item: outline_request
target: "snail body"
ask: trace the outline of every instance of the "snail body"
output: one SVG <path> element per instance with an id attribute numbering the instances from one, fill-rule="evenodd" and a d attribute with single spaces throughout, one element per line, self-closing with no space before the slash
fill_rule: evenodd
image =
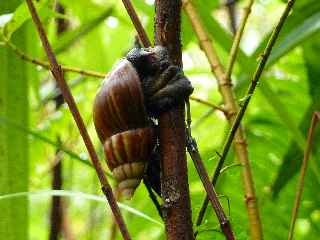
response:
<path id="1" fill-rule="evenodd" d="M 153 174 L 152 171 L 146 171 L 149 163 L 155 164 L 150 159 L 154 154 L 158 137 L 154 128 L 151 118 L 157 118 L 159 114 L 184 101 L 191 93 L 193 89 L 190 83 L 181 73 L 180 69 L 170 65 L 166 51 L 163 47 L 145 49 L 132 49 L 125 58 L 120 60 L 103 82 L 95 99 L 93 115 L 95 127 L 100 141 L 103 143 L 107 164 L 114 177 L 118 182 L 118 187 L 123 196 L 128 199 L 131 198 L 135 190 L 141 181 L 146 172 Z M 160 179 L 157 180 L 153 188 L 160 195 Z M 161 174 L 157 173 L 153 175 L 159 178 Z M 159 167 L 149 169 L 159 169 Z"/>

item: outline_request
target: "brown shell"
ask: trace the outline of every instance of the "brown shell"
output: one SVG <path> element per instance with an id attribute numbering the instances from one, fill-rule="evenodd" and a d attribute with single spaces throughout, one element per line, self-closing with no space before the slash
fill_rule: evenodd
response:
<path id="1" fill-rule="evenodd" d="M 102 142 L 113 135 L 130 129 L 135 129 L 141 127 L 145 127 L 149 124 L 144 105 L 144 99 L 138 74 L 132 64 L 128 60 L 124 59 L 118 63 L 104 81 L 96 97 L 94 105 L 94 111 L 93 115 L 95 127 L 99 137 Z"/>
<path id="2" fill-rule="evenodd" d="M 106 140 L 104 148 L 108 166 L 112 172 L 113 175 L 119 184 L 118 186 L 124 197 L 130 199 L 144 175 L 146 164 L 155 144 L 153 129 L 148 127 L 149 128 L 141 128 L 127 131 L 116 134 Z"/>

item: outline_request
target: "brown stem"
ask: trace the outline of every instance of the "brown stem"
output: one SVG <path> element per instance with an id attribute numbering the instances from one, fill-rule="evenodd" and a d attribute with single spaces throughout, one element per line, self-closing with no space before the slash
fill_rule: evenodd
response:
<path id="1" fill-rule="evenodd" d="M 159 119 L 160 137 L 160 149 L 162 157 L 161 162 L 162 177 L 161 180 L 161 188 L 164 205 L 164 215 L 167 238 L 169 240 L 176 240 L 180 239 L 189 240 L 194 240 L 192 225 L 190 199 L 188 184 L 187 165 L 185 150 L 186 137 L 185 135 L 184 112 L 184 106 L 182 104 L 176 108 L 161 114 Z M 165 46 L 168 50 L 171 62 L 176 65 L 181 66 L 182 62 L 180 35 L 180 28 L 181 0 L 155 0 L 156 13 L 155 22 L 155 44 Z"/>
<path id="2" fill-rule="evenodd" d="M 231 82 L 231 76 L 234 64 L 236 60 L 237 54 L 238 53 L 240 44 L 244 31 L 248 18 L 251 12 L 252 6 L 254 2 L 254 0 L 248 0 L 248 4 L 247 5 L 244 9 L 244 12 L 238 29 L 235 34 L 232 46 L 230 51 L 229 58 L 226 70 L 226 75 L 227 81 Z"/>
<path id="3" fill-rule="evenodd" d="M 230 83 L 225 76 L 225 72 L 213 46 L 209 36 L 203 26 L 199 16 L 190 0 L 184 0 L 184 9 L 188 16 L 199 40 L 201 48 L 205 53 L 211 66 L 212 71 L 218 81 L 219 89 L 225 103 L 228 114 L 227 116 L 230 124 L 234 123 L 235 115 L 239 108 Z M 262 229 L 259 212 L 256 199 L 254 186 L 248 154 L 245 136 L 243 129 L 240 127 L 235 136 L 235 150 L 238 160 L 243 166 L 242 177 L 244 184 L 245 195 L 246 203 L 250 225 L 251 235 L 251 239 L 262 239 Z M 205 198 L 195 224 L 200 225 L 203 219 L 207 206 L 209 202 L 207 197 Z M 221 168 L 223 167 L 224 161 L 220 161 L 216 172 L 220 173 Z"/>
<path id="4" fill-rule="evenodd" d="M 214 187 L 210 180 L 209 176 L 206 170 L 198 149 L 196 142 L 193 138 L 191 132 L 191 112 L 190 105 L 189 101 L 186 101 L 187 117 L 187 127 L 186 131 L 187 133 L 187 148 L 190 156 L 193 161 L 207 194 L 210 201 L 219 221 L 221 229 L 228 240 L 234 240 L 235 238 L 233 231 L 232 233 L 231 225 L 218 199 L 218 197 Z M 195 238 L 199 232 L 195 232 L 194 234 Z"/>
<path id="5" fill-rule="evenodd" d="M 304 180 L 306 172 L 310 154 L 312 149 L 313 138 L 316 127 L 320 119 L 320 112 L 315 112 L 312 117 L 311 124 L 308 133 L 307 142 L 304 154 L 304 156 L 301 168 L 300 176 L 298 182 L 295 200 L 293 209 L 292 210 L 292 214 L 289 232 L 288 239 L 288 240 L 292 240 L 293 238 L 294 229 L 297 216 L 300 204 L 304 186 Z"/>
<path id="6" fill-rule="evenodd" d="M 190 97 L 191 101 L 192 100 L 208 106 L 216 110 L 218 110 L 225 114 L 226 115 L 227 115 L 227 111 L 224 108 L 214 104 L 210 102 L 205 100 L 192 95 Z"/>
<path id="7" fill-rule="evenodd" d="M 131 1 L 129 0 L 122 0 L 123 3 L 127 11 L 129 16 L 130 16 L 131 20 L 134 25 L 136 29 L 141 42 L 144 46 L 145 47 L 150 47 L 151 45 L 151 43 L 141 23 L 135 10 L 132 5 Z"/>
<path id="8" fill-rule="evenodd" d="M 233 35 L 235 35 L 237 30 L 236 12 L 236 0 L 226 0 L 226 2 L 225 4 L 227 8 L 229 17 L 229 21 L 230 25 Z"/>
<path id="9" fill-rule="evenodd" d="M 46 69 L 50 69 L 50 64 L 47 62 L 37 59 L 34 58 L 25 53 L 18 48 L 9 40 L 5 39 L 5 44 L 12 49 L 15 53 L 17 55 L 23 60 L 27 61 L 31 63 L 42 67 Z M 95 77 L 99 78 L 103 78 L 107 75 L 104 73 L 102 73 L 94 71 L 89 70 L 85 70 L 75 67 L 65 66 L 61 65 L 62 70 L 65 72 L 71 72 L 78 73 L 84 76 Z"/>
<path id="10" fill-rule="evenodd" d="M 27 0 L 27 4 L 33 20 L 37 28 L 41 41 L 46 53 L 49 60 L 51 72 L 57 81 L 65 100 L 67 103 L 74 119 L 79 129 L 80 133 L 82 137 L 96 171 L 99 179 L 102 186 L 102 189 L 108 201 L 115 218 L 117 222 L 124 239 L 129 240 L 132 238 L 129 235 L 128 231 L 112 191 L 110 184 L 105 176 L 97 155 L 94 149 L 92 142 L 86 129 L 85 125 L 76 105 L 73 97 L 65 81 L 63 71 L 58 63 L 50 45 L 48 41 L 47 37 L 32 0 Z"/>
<path id="11" fill-rule="evenodd" d="M 192 157 L 196 166 L 201 179 L 204 183 L 205 189 L 210 197 L 211 201 L 216 212 L 222 229 L 228 239 L 234 239 L 230 224 L 224 213 L 219 201 L 210 181 L 201 159 L 198 151 L 194 152 L 190 152 L 191 150 L 189 152 L 191 157 Z M 191 95 L 190 99 L 197 101 L 201 103 L 209 106 L 213 108 L 213 109 L 217 109 L 221 111 L 226 114 L 227 114 L 225 110 L 224 109 L 209 102 L 198 98 Z M 138 21 L 139 24 L 134 24 L 138 33 L 138 35 L 142 33 L 144 35 L 140 37 L 140 39 L 144 38 L 146 35 L 144 30 L 139 22 L 139 18 L 134 21 Z M 131 12 L 135 13 L 135 10 L 132 8 L 129 12 L 128 10 L 129 15 L 133 14 Z M 159 211 L 159 206 L 157 208 Z M 189 124 L 189 128 L 190 130 L 190 126 Z M 162 216 L 162 214 L 159 215 Z M 139 27 L 136 26 L 141 26 Z M 146 185 L 148 188 L 147 184 Z"/>
<path id="12" fill-rule="evenodd" d="M 50 229 L 49 240 L 58 240 L 61 234 L 63 217 L 62 198 L 59 196 L 53 196 L 52 199 L 50 218 Z M 55 162 L 57 162 L 53 169 L 52 189 L 55 190 L 61 190 L 62 188 L 62 165 L 61 161 L 62 153 L 59 149 L 58 151 L 57 149 Z"/>
<path id="13" fill-rule="evenodd" d="M 208 174 L 206 170 L 203 162 L 197 148 L 196 144 L 190 135 L 189 143 L 187 144 L 187 148 L 192 160 L 193 160 L 195 166 L 203 184 L 213 208 L 214 209 L 220 224 L 220 226 L 224 234 L 228 240 L 232 240 L 236 239 L 232 231 L 231 225 L 228 219 L 225 214 L 223 209 L 218 199 L 217 193 L 216 193 L 214 188 L 211 182 Z"/>

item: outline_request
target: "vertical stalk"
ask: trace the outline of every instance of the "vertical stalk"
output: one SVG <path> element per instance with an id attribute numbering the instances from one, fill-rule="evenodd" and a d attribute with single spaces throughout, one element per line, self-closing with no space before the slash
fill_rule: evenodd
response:
<path id="1" fill-rule="evenodd" d="M 33 21 L 36 27 L 44 49 L 49 60 L 50 65 L 50 69 L 54 77 L 58 84 L 60 89 L 79 130 L 81 136 L 84 142 L 102 187 L 102 190 L 108 201 L 110 207 L 118 225 L 122 235 L 125 240 L 131 240 L 128 230 L 120 211 L 119 207 L 113 194 L 112 189 L 105 175 L 90 137 L 88 133 L 83 120 L 78 109 L 72 94 L 65 80 L 63 71 L 61 67 L 58 63 L 55 55 L 53 52 L 44 29 L 32 0 L 26 0 Z"/>
<path id="2" fill-rule="evenodd" d="M 50 229 L 49 240 L 57 240 L 60 238 L 62 230 L 63 217 L 62 198 L 59 196 L 53 196 L 52 199 L 50 217 Z M 55 161 L 58 163 L 53 167 L 52 172 L 53 177 L 52 182 L 52 189 L 55 190 L 61 190 L 62 188 L 62 164 L 61 160 L 62 156 L 62 152 L 58 149 L 57 148 Z"/>
<path id="3" fill-rule="evenodd" d="M 50 229 L 49 240 L 58 240 L 60 237 L 62 232 L 64 211 L 63 204 L 63 200 L 61 196 L 53 196 L 52 198 L 50 218 Z M 62 163 L 62 152 L 58 147 L 55 154 L 55 158 L 54 165 L 52 171 L 52 190 L 61 190 L 63 185 L 62 168 L 63 170 Z M 58 37 L 65 32 L 68 28 L 68 21 L 65 19 L 57 18 L 56 20 L 55 18 L 57 30 L 57 35 Z M 55 105 L 55 109 L 56 111 L 63 105 L 64 101 L 62 94 L 58 94 L 54 99 Z M 56 5 L 56 12 L 61 14 L 65 14 L 65 10 L 63 6 L 57 2 Z M 59 135 L 57 138 L 57 142 L 61 145 L 61 141 Z M 60 90 L 56 82 L 56 87 L 55 87 L 57 91 Z"/>
<path id="4" fill-rule="evenodd" d="M 189 18 L 200 43 L 201 48 L 205 53 L 210 64 L 212 72 L 215 76 L 217 80 L 220 92 L 223 98 L 225 104 L 225 108 L 228 112 L 227 116 L 231 126 L 234 121 L 235 117 L 239 109 L 232 87 L 231 82 L 226 78 L 225 71 L 218 57 L 210 39 L 202 24 L 199 16 L 190 0 L 184 0 L 184 8 Z M 250 225 L 251 239 L 257 240 L 262 239 L 262 228 L 255 192 L 253 179 L 248 154 L 247 145 L 243 128 L 240 126 L 235 135 L 234 147 L 238 161 L 243 165 L 242 177 L 244 186 L 245 196 L 245 200 L 247 208 Z M 196 224 L 200 225 L 202 221 L 204 214 L 208 204 L 208 197 L 206 197 L 198 216 Z M 218 167 L 222 168 L 222 164 Z"/>
<path id="5" fill-rule="evenodd" d="M 295 200 L 293 209 L 292 210 L 292 215 L 289 232 L 288 239 L 288 240 L 292 240 L 293 238 L 294 229 L 297 216 L 302 196 L 304 185 L 304 181 L 308 163 L 310 155 L 312 149 L 312 145 L 314 133 L 319 120 L 320 120 L 320 112 L 314 112 L 313 115 L 308 133 L 307 143 L 305 149 L 304 156 L 302 164 L 298 183 L 297 188 Z"/>
<path id="6" fill-rule="evenodd" d="M 159 121 L 160 135 L 160 149 L 162 157 L 161 167 L 162 171 L 161 187 L 164 204 L 164 214 L 167 238 L 169 240 L 190 240 L 194 239 L 192 225 L 190 199 L 188 186 L 187 167 L 185 148 L 186 140 L 184 118 L 184 106 L 182 103 L 180 106 L 160 115 Z M 182 60 L 180 36 L 180 26 L 181 0 L 156 0 L 155 5 L 156 10 L 155 25 L 155 44 L 164 46 L 168 49 L 170 58 L 173 64 L 180 66 L 182 65 Z"/>

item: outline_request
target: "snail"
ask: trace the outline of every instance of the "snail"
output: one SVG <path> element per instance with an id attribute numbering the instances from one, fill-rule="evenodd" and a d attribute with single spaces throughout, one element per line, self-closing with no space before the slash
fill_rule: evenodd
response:
<path id="1" fill-rule="evenodd" d="M 175 106 L 184 102 L 193 91 L 190 81 L 184 75 L 180 67 L 170 64 L 167 49 L 161 46 L 157 46 L 153 48 L 134 48 L 122 59 L 115 65 L 110 73 L 104 80 L 96 96 L 94 104 L 93 113 L 94 124 L 99 138 L 103 144 L 107 164 L 114 177 L 118 182 L 118 187 L 120 191 L 125 198 L 130 199 L 145 174 L 149 175 L 152 188 L 160 195 L 160 178 L 160 173 L 155 171 L 159 171 L 160 167 L 156 167 L 151 164 L 160 164 L 151 159 L 160 158 L 154 155 L 159 154 L 157 148 L 158 136 L 154 119 L 158 118 L 160 113 L 167 111 Z"/>

